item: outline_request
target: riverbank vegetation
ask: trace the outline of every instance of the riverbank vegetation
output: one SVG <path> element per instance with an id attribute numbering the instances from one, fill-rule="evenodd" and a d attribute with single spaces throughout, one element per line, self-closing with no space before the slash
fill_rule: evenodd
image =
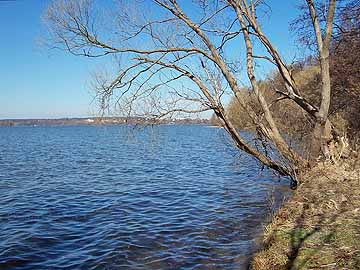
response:
<path id="1" fill-rule="evenodd" d="M 271 222 L 265 227 L 263 241 L 264 248 L 254 256 L 252 263 L 252 270 L 319 269 L 359 269 L 360 263 L 360 158 L 345 161 L 340 160 L 336 163 L 328 161 L 319 164 L 309 172 L 302 176 L 303 181 L 290 200 L 284 204 L 278 212 L 271 218 Z"/>

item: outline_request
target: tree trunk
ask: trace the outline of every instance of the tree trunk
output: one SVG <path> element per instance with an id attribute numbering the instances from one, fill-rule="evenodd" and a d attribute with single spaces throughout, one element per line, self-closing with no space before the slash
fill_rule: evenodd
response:
<path id="1" fill-rule="evenodd" d="M 312 140 L 310 144 L 310 152 L 309 150 L 310 158 L 311 160 L 315 160 L 321 156 L 321 155 L 326 156 L 329 154 L 328 143 L 333 139 L 332 132 L 331 124 L 329 120 L 328 119 L 325 123 L 317 122 L 315 125 L 313 132 Z"/>
<path id="2" fill-rule="evenodd" d="M 333 139 L 331 135 L 331 124 L 328 118 L 331 96 L 331 86 L 329 62 L 329 53 L 330 43 L 333 26 L 333 22 L 335 11 L 336 0 L 329 0 L 329 4 L 326 25 L 324 36 L 321 30 L 319 21 L 313 0 L 307 0 L 307 2 L 313 25 L 317 43 L 318 53 L 320 59 L 321 77 L 321 102 L 319 110 L 316 116 L 316 121 L 313 133 L 311 148 L 311 159 L 316 159 L 321 155 L 328 155 L 328 143 Z"/>
<path id="3" fill-rule="evenodd" d="M 320 154 L 326 156 L 329 154 L 328 143 L 333 139 L 332 134 L 332 127 L 328 117 L 329 110 L 330 106 L 331 92 L 331 85 L 329 63 L 329 53 L 327 49 L 322 50 L 320 58 L 321 76 L 321 88 L 322 98 L 320 107 L 319 111 L 317 115 L 315 126 L 313 132 L 313 141 L 311 145 L 311 158 L 314 159 L 318 158 Z"/>

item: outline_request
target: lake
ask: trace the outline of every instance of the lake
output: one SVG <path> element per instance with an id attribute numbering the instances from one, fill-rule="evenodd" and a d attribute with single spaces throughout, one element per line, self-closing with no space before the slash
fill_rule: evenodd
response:
<path id="1" fill-rule="evenodd" d="M 268 172 L 260 171 L 252 159 L 239 153 L 233 146 L 222 129 L 192 125 L 169 125 L 134 129 L 129 126 L 84 126 L 0 127 L 0 269 L 217 269 L 242 269 L 248 260 L 261 229 L 272 206 L 269 202 L 274 195 L 279 202 L 284 194 L 286 182 L 280 181 Z"/>

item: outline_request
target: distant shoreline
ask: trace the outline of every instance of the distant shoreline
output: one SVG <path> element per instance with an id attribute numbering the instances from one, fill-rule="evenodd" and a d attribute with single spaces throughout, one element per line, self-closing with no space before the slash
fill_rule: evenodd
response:
<path id="1" fill-rule="evenodd" d="M 0 120 L 0 126 L 37 126 L 60 125 L 112 125 L 135 124 L 206 124 L 206 125 L 210 124 L 210 119 L 190 119 L 186 118 L 176 119 L 170 119 L 154 120 L 149 118 L 133 117 L 88 117 L 86 118 L 70 118 L 48 119 L 6 119 Z"/>

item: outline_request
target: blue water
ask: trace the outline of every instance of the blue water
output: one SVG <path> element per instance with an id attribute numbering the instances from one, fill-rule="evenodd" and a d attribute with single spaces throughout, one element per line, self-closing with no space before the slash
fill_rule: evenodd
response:
<path id="1" fill-rule="evenodd" d="M 174 125 L 140 129 L 134 129 L 128 126 L 60 126 L 38 127 L 0 127 L 0 269 L 224 269 L 241 269 L 249 258 L 254 242 L 269 211 L 269 194 L 274 191 L 280 199 L 284 183 L 280 183 L 267 172 L 260 173 L 253 160 L 245 156 L 240 156 L 227 140 L 223 130 L 204 126 L 179 126 Z"/>

